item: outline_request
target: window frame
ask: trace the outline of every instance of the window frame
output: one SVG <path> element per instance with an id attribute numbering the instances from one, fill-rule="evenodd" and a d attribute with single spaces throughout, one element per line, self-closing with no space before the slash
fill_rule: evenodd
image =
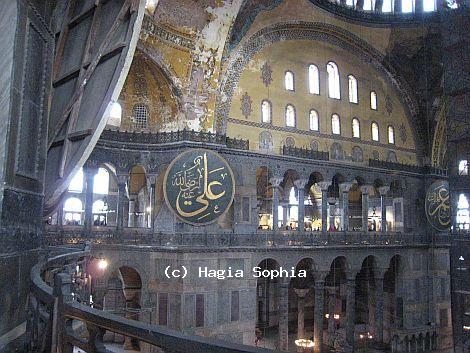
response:
<path id="1" fill-rule="evenodd" d="M 339 114 L 335 113 L 334 112 L 331 116 L 331 131 L 333 135 L 341 135 L 341 118 Z M 338 117 L 338 122 L 339 132 L 337 133 L 334 132 L 333 117 L 336 117 L 334 116 Z"/>
<path id="2" fill-rule="evenodd" d="M 353 117 L 351 121 L 352 133 L 352 137 L 356 139 L 361 139 L 361 125 L 360 121 L 358 117 Z M 357 121 L 358 127 L 358 136 L 354 136 L 354 122 Z"/>
<path id="3" fill-rule="evenodd" d="M 284 122 L 285 126 L 291 128 L 295 128 L 297 127 L 296 110 L 295 106 L 293 104 L 289 103 L 287 104 L 286 105 L 284 111 Z M 287 109 L 290 105 L 293 109 L 294 115 L 294 125 L 292 126 L 287 124 Z"/>
<path id="4" fill-rule="evenodd" d="M 340 74 L 338 64 L 337 66 L 336 62 L 329 60 L 326 65 L 327 74 L 328 94 L 328 98 L 334 99 L 341 100 L 341 76 Z M 338 97 L 334 97 L 331 95 L 330 82 L 330 73 L 328 70 L 328 66 L 331 64 L 333 64 L 336 69 L 337 74 L 338 88 Z"/>
<path id="5" fill-rule="evenodd" d="M 358 81 L 357 79 L 353 74 L 349 74 L 347 75 L 348 79 L 348 97 L 349 103 L 355 104 L 359 104 L 359 98 Z M 356 101 L 352 101 L 351 98 L 351 89 L 350 85 L 351 79 L 353 79 L 355 84 L 355 95 Z"/>
<path id="6" fill-rule="evenodd" d="M 317 110 L 312 108 L 312 109 L 309 110 L 309 131 L 314 131 L 318 132 L 320 131 L 320 127 L 319 114 Z M 312 129 L 311 119 L 311 113 L 314 112 L 315 112 L 316 116 L 316 121 L 317 129 Z"/>
<path id="7" fill-rule="evenodd" d="M 380 132 L 379 125 L 376 121 L 372 121 L 371 124 L 371 137 L 372 141 L 379 142 L 380 142 Z M 374 123 L 377 127 L 377 139 L 374 139 L 374 135 L 373 131 Z"/>
<path id="8" fill-rule="evenodd" d="M 317 65 L 316 65 L 312 63 L 310 64 L 309 64 L 307 69 L 308 75 L 308 90 L 309 94 L 315 95 L 319 95 L 321 94 L 320 79 L 320 71 Z M 316 68 L 317 80 L 317 92 L 312 92 L 311 85 L 310 75 L 310 71 L 311 67 L 315 67 Z"/>
<path id="9" fill-rule="evenodd" d="M 261 118 L 261 122 L 263 123 L 272 124 L 272 104 L 270 100 L 266 99 L 262 99 L 260 107 Z M 263 121 L 263 103 L 266 102 L 267 102 L 269 106 L 269 122 L 267 122 Z"/>
<path id="10" fill-rule="evenodd" d="M 378 110 L 378 96 L 376 91 L 372 90 L 371 90 L 369 95 L 370 101 L 370 109 L 376 111 Z M 372 102 L 372 95 L 374 95 L 375 108 L 373 107 Z"/>
<path id="11" fill-rule="evenodd" d="M 295 92 L 295 75 L 293 71 L 291 70 L 286 70 L 284 73 L 284 90 L 288 92 Z M 292 76 L 292 89 L 287 89 L 286 80 L 286 76 L 289 72 Z"/>
<path id="12" fill-rule="evenodd" d="M 395 130 L 393 125 L 389 124 L 387 127 L 387 140 L 388 144 L 396 145 L 395 144 Z M 391 143 L 390 141 L 390 129 L 391 128 L 392 136 L 393 138 Z"/>

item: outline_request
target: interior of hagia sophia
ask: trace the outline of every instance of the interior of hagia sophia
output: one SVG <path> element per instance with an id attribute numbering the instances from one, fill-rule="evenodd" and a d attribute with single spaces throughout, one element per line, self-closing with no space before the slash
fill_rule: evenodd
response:
<path id="1" fill-rule="evenodd" d="M 5 143 L 0 143 L 0 245 L 0 302 L 0 353 L 167 352 L 267 353 L 272 352 L 467 352 L 470 346 L 470 182 L 467 165 L 470 156 L 468 44 L 469 0 L 112 0 L 18 1 L 0 4 L 0 29 L 13 26 L 0 42 L 5 58 L 5 89 L 0 83 L 0 101 L 8 102 L 8 110 L 0 118 Z M 212 206 L 214 220 L 203 222 L 197 217 Z M 191 188 L 204 179 L 204 194 L 195 197 Z M 202 275 L 201 269 L 223 271 L 213 275 Z M 193 150 L 201 156 L 183 159 Z M 212 205 L 228 193 L 227 202 Z M 205 206 L 192 213 L 194 202 Z M 192 181 L 193 163 L 199 175 Z M 254 269 L 270 275 L 257 277 Z"/>

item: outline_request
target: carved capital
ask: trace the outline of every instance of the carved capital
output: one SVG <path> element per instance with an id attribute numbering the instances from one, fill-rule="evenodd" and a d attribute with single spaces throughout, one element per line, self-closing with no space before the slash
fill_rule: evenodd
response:
<path id="1" fill-rule="evenodd" d="M 339 188 L 341 192 L 346 193 L 344 192 L 349 192 L 349 191 L 353 184 L 352 182 L 346 182 L 339 184 Z"/>
<path id="2" fill-rule="evenodd" d="M 378 190 L 381 196 L 385 196 L 388 192 L 390 189 L 390 187 L 388 186 L 381 186 L 383 187 L 379 187 Z"/>
<path id="3" fill-rule="evenodd" d="M 118 184 L 125 184 L 127 183 L 129 179 L 129 175 L 127 174 L 118 174 L 117 177 Z"/>
<path id="4" fill-rule="evenodd" d="M 149 186 L 150 186 L 156 183 L 157 177 L 157 175 L 149 174 L 151 175 L 147 175 L 147 182 Z"/>
<path id="5" fill-rule="evenodd" d="M 294 288 L 294 290 L 298 297 L 301 299 L 305 298 L 305 297 L 309 291 L 309 289 L 304 289 Z"/>
<path id="6" fill-rule="evenodd" d="M 321 191 L 327 191 L 329 187 L 330 187 L 332 183 L 329 181 L 322 181 L 315 184 L 320 188 Z"/>
<path id="7" fill-rule="evenodd" d="M 283 178 L 281 177 L 273 177 L 269 179 L 269 181 L 273 187 L 279 187 L 283 180 Z"/>
<path id="8" fill-rule="evenodd" d="M 372 186 L 370 185 L 364 185 L 360 187 L 361 193 L 364 194 L 369 194 L 372 188 Z"/>
<path id="9" fill-rule="evenodd" d="M 308 183 L 308 179 L 298 179 L 294 181 L 294 185 L 299 189 L 302 189 L 306 187 L 304 186 Z"/>

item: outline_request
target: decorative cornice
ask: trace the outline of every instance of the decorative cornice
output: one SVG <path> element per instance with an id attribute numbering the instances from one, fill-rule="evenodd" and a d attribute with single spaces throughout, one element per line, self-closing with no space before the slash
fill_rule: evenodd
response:
<path id="1" fill-rule="evenodd" d="M 392 149 L 411 153 L 417 153 L 416 149 L 414 149 L 396 146 L 395 144 L 382 144 L 378 142 L 361 140 L 356 138 L 348 137 L 337 135 L 322 133 L 317 131 L 303 130 L 291 127 L 276 126 L 269 123 L 265 123 L 236 119 L 232 118 L 228 118 L 227 122 L 259 128 L 265 130 L 269 130 L 285 132 L 296 133 L 296 134 L 312 136 L 319 138 L 324 138 L 337 141 L 344 141 L 362 145 L 376 146 L 390 150 Z"/>
<path id="2" fill-rule="evenodd" d="M 195 44 L 194 40 L 176 31 L 166 27 L 161 26 L 154 22 L 149 16 L 145 16 L 142 26 L 141 35 L 150 35 L 158 38 L 162 40 L 179 49 L 187 51 L 191 51 L 195 49 Z"/>

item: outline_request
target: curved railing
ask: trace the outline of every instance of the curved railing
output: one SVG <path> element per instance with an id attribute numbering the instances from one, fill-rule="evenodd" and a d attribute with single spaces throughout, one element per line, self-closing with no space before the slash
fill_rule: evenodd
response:
<path id="1" fill-rule="evenodd" d="M 85 262 L 90 255 L 90 251 L 80 251 L 57 256 L 39 263 L 32 268 L 31 275 L 31 292 L 29 330 L 32 337 L 31 341 L 30 352 L 44 353 L 55 352 L 72 353 L 75 346 L 88 353 L 109 353 L 103 342 L 104 332 L 109 331 L 144 342 L 153 347 L 157 347 L 166 353 L 181 353 L 185 352 L 200 353 L 214 352 L 221 353 L 272 353 L 273 351 L 214 339 L 196 336 L 189 336 L 177 331 L 162 327 L 128 319 L 84 305 L 77 301 L 76 296 L 73 291 L 77 281 L 72 279 L 72 273 L 76 266 Z"/>

